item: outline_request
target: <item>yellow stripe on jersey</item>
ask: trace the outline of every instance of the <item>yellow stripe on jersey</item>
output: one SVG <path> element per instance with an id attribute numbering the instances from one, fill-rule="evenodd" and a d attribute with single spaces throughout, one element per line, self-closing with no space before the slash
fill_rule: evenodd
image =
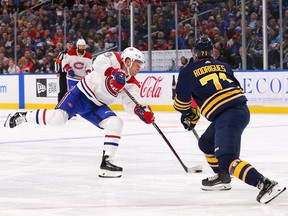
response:
<path id="1" fill-rule="evenodd" d="M 174 102 L 173 106 L 176 110 L 180 111 L 187 110 L 191 109 L 191 101 L 187 102 L 182 101 L 177 98 L 177 95 L 174 100 Z"/>
<path id="2" fill-rule="evenodd" d="M 234 99 L 240 97 L 244 96 L 243 90 L 240 88 L 231 87 L 218 92 L 214 94 L 205 101 L 201 108 L 201 113 L 205 118 L 209 119 L 210 115 L 221 106 Z"/>
<path id="3" fill-rule="evenodd" d="M 213 114 L 214 111 L 218 109 L 216 108 L 218 108 L 222 105 L 230 101 L 243 96 L 245 95 L 242 93 L 237 95 L 236 95 L 232 97 L 222 101 L 222 102 L 217 104 L 217 106 L 215 106 L 212 110 L 211 109 L 209 113 L 207 113 L 207 118 L 209 118 L 211 114 Z"/>

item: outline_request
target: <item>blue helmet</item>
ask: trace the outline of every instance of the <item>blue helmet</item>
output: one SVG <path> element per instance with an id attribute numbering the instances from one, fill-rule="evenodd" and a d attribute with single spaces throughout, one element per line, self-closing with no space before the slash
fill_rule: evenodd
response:
<path id="1" fill-rule="evenodd" d="M 195 44 L 194 53 L 195 51 L 196 58 L 200 59 L 203 58 L 212 58 L 213 44 L 210 38 L 204 36 L 200 36 L 196 41 Z"/>

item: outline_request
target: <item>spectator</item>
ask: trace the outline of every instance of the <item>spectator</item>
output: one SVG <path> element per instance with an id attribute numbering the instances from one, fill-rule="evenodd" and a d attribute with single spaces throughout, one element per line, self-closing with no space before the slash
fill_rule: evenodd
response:
<path id="1" fill-rule="evenodd" d="M 219 61 L 227 63 L 228 62 L 226 57 L 224 56 L 223 55 L 219 49 L 215 47 L 213 49 L 213 55 L 214 59 L 218 60 Z"/>
<path id="2" fill-rule="evenodd" d="M 9 66 L 7 70 L 7 73 L 10 74 L 18 74 L 20 72 L 20 68 L 16 65 L 15 64 L 14 60 L 11 58 L 9 58 Z"/>
<path id="3" fill-rule="evenodd" d="M 243 65 L 242 60 L 243 50 L 242 45 L 239 49 L 239 55 L 236 56 L 236 60 L 235 65 L 238 65 L 238 67 L 234 68 L 239 70 L 243 69 Z M 246 60 L 247 66 L 246 64 L 246 69 L 249 70 L 253 70 L 254 68 L 253 64 L 253 60 L 252 56 L 248 53 L 247 52 Z"/>
<path id="4" fill-rule="evenodd" d="M 9 59 L 5 56 L 5 49 L 2 47 L 0 47 L 0 62 L 4 62 L 5 61 Z"/>
<path id="5" fill-rule="evenodd" d="M 164 43 L 163 39 L 159 38 L 157 40 L 157 44 L 154 45 L 154 50 L 167 50 L 169 45 Z"/>
<path id="6" fill-rule="evenodd" d="M 195 44 L 195 42 L 194 37 L 190 36 L 189 37 L 187 41 L 185 41 L 185 49 L 193 50 L 192 49 L 194 48 Z"/>
<path id="7" fill-rule="evenodd" d="M 283 47 L 284 58 L 283 63 L 283 69 L 288 69 L 288 28 L 284 33 L 282 45 Z"/>
<path id="8" fill-rule="evenodd" d="M 25 63 L 20 69 L 20 73 L 32 73 L 35 72 L 31 70 L 34 64 L 35 59 L 32 58 L 32 56 L 27 56 L 25 60 L 26 60 Z"/>
<path id="9" fill-rule="evenodd" d="M 188 64 L 188 60 L 185 56 L 181 56 L 180 61 L 181 65 L 179 69 L 182 69 L 185 65 L 186 67 L 187 62 Z"/>
<path id="10" fill-rule="evenodd" d="M 268 65 L 270 69 L 276 69 L 280 68 L 280 54 L 279 49 L 280 45 L 278 43 L 274 43 L 270 45 L 268 53 Z"/>
<path id="11" fill-rule="evenodd" d="M 14 53 L 12 47 L 11 46 L 7 46 L 6 49 L 5 57 L 6 56 L 8 58 L 13 58 L 14 57 Z"/>
<path id="12" fill-rule="evenodd" d="M 0 74 L 6 74 L 7 72 L 7 68 L 5 66 L 3 61 L 0 61 Z"/>
<path id="13" fill-rule="evenodd" d="M 170 32 L 169 37 L 168 35 L 168 40 L 173 40 L 174 42 L 177 38 L 178 42 L 178 46 L 180 50 L 181 49 L 184 47 L 184 41 L 182 37 L 181 36 L 177 36 L 176 34 L 176 30 L 174 29 L 173 28 Z"/>
<path id="14" fill-rule="evenodd" d="M 147 51 L 148 49 L 148 44 L 144 42 L 143 38 L 140 38 L 137 43 L 136 48 L 141 51 Z"/>

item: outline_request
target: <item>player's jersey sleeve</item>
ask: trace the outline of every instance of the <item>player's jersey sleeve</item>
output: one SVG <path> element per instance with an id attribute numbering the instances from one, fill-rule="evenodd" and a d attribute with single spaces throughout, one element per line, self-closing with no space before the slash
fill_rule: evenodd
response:
<path id="1" fill-rule="evenodd" d="M 92 71 L 92 54 L 86 51 L 84 57 L 83 57 L 85 60 L 85 70 L 86 74 L 91 73 Z"/>
<path id="2" fill-rule="evenodd" d="M 184 113 L 190 110 L 192 96 L 196 103 L 200 107 L 202 116 L 211 121 L 220 113 L 224 110 L 234 105 L 246 102 L 247 100 L 237 79 L 234 77 L 233 72 L 228 65 L 215 60 L 203 60 L 201 61 L 189 64 L 180 71 L 176 88 L 176 96 L 174 102 L 174 108 L 180 112 Z"/>
<path id="3" fill-rule="evenodd" d="M 140 85 L 138 81 L 135 77 L 130 77 L 129 80 L 127 80 L 125 87 L 133 97 L 134 97 L 136 101 L 140 101 Z M 135 104 L 131 99 L 125 92 L 126 91 L 122 91 L 119 95 L 120 98 L 121 96 L 122 104 L 123 106 L 125 111 L 131 114 L 134 114 L 134 109 L 136 105 Z"/>

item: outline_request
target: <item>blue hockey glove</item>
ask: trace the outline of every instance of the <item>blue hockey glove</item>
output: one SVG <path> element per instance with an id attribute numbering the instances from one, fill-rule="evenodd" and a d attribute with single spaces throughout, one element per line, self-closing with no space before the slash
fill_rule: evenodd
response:
<path id="1" fill-rule="evenodd" d="M 71 77 L 74 77 L 75 75 L 75 73 L 73 69 L 71 68 L 73 67 L 71 67 L 67 68 L 66 72 L 67 70 L 67 75 Z"/>
<path id="2" fill-rule="evenodd" d="M 181 117 L 181 122 L 185 129 L 188 129 L 186 130 L 190 131 L 194 128 L 198 121 L 200 117 L 200 112 L 199 108 L 191 108 L 190 112 L 186 114 L 182 114 Z"/>
<path id="3" fill-rule="evenodd" d="M 147 124 L 150 124 L 154 122 L 155 116 L 154 118 L 154 113 L 152 111 L 149 105 L 148 106 L 136 105 L 134 109 L 134 113 L 143 121 Z"/>
<path id="4" fill-rule="evenodd" d="M 123 90 L 126 83 L 126 74 L 124 70 L 120 69 L 114 69 L 111 74 L 111 75 L 113 78 L 110 84 L 111 84 L 111 87 L 118 92 L 121 92 Z"/>

